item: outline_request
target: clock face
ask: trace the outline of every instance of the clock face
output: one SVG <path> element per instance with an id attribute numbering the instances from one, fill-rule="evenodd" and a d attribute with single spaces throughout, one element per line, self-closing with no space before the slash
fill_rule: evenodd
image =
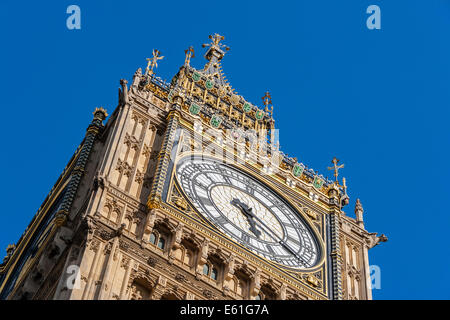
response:
<path id="1" fill-rule="evenodd" d="M 298 212 L 290 207 L 286 202 L 268 187 L 254 178 L 233 166 L 208 158 L 185 157 L 179 162 L 176 169 L 176 176 L 184 192 L 200 214 L 210 223 L 242 245 L 265 258 L 292 268 L 310 268 L 315 266 L 320 256 L 318 242 L 313 233 Z"/>

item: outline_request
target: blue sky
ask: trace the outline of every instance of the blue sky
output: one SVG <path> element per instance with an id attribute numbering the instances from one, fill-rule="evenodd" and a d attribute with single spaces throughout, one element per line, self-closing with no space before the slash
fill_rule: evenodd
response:
<path id="1" fill-rule="evenodd" d="M 138 67 L 144 68 L 153 48 L 159 49 L 165 57 L 159 64 L 157 75 L 170 80 L 184 61 L 184 50 L 192 44 L 197 52 L 191 64 L 200 69 L 204 64 L 202 43 L 208 42 L 208 35 L 216 32 L 225 36 L 225 42 L 231 49 L 223 60 L 223 68 L 232 86 L 248 100 L 259 105 L 266 90 L 271 91 L 282 150 L 323 174 L 331 175 L 326 169 L 334 155 L 346 164 L 341 173 L 347 178 L 351 202 L 345 211 L 353 216 L 354 201 L 359 197 L 364 207 L 366 228 L 371 232 L 385 233 L 390 241 L 370 250 L 370 263 L 381 267 L 381 289 L 373 292 L 375 299 L 449 299 L 449 272 L 450 257 L 448 235 L 450 220 L 447 202 L 450 177 L 448 127 L 450 91 L 450 2 L 444 0 L 348 1 L 203 1 L 19 1 L 3 0 L 0 4 L 0 27 L 2 46 L 0 53 L 1 134 L 2 142 L 0 165 L 2 169 L 0 243 L 1 251 L 19 238 L 82 139 L 95 107 L 103 106 L 112 112 L 116 105 L 120 77 L 130 79 Z M 66 7 L 75 3 L 81 7 L 81 30 L 67 30 L 66 25 Z M 374 3 L 381 8 L 381 30 L 367 30 L 365 9 Z"/>

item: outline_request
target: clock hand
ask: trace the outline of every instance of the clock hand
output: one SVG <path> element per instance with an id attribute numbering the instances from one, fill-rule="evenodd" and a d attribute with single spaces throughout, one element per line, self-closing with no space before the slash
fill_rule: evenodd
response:
<path id="1" fill-rule="evenodd" d="M 256 216 L 255 217 L 257 220 L 264 228 L 260 228 L 267 234 L 281 245 L 289 252 L 293 255 L 299 260 L 303 263 L 305 264 L 304 260 L 300 257 L 298 255 L 288 244 L 283 241 L 283 239 L 274 232 L 262 221 Z M 273 235 L 275 235 L 276 239 L 272 236 Z M 270 234 L 266 231 L 270 231 Z"/>
<path id="2" fill-rule="evenodd" d="M 237 199 L 232 199 L 231 204 L 239 208 L 241 211 L 246 217 L 250 225 L 250 226 L 249 230 L 255 234 L 258 239 L 260 238 L 261 232 L 256 228 L 256 224 L 254 220 L 255 215 L 252 211 L 252 208 L 250 208 L 245 204 L 241 202 Z"/>
<path id="3" fill-rule="evenodd" d="M 257 237 L 259 238 L 260 231 L 256 229 L 255 218 L 259 222 L 260 228 L 275 241 L 285 248 L 287 251 L 293 255 L 301 262 L 306 266 L 306 262 L 286 243 L 284 242 L 282 238 L 271 229 L 257 216 L 252 212 L 252 208 L 249 208 L 246 204 L 235 198 L 230 203 L 234 205 L 241 209 L 241 210 L 247 218 L 250 224 L 250 230 L 256 234 L 255 229 L 258 233 Z"/>
<path id="4" fill-rule="evenodd" d="M 289 252 L 293 255 L 301 262 L 306 266 L 307 265 L 305 261 L 296 253 L 296 251 L 291 248 L 288 244 L 283 241 L 283 239 L 270 228 L 258 217 L 254 214 L 253 213 L 253 218 L 257 220 L 259 222 L 260 226 L 261 229 L 267 234 L 275 241 L 276 241 L 282 246 Z M 264 228 L 261 227 L 262 225 Z"/>

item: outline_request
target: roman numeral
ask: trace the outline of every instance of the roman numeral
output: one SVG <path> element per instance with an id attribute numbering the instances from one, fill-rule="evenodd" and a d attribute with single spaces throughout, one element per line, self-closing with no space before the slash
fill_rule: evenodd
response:
<path id="1" fill-rule="evenodd" d="M 201 188 L 202 189 L 206 190 L 208 189 L 207 186 L 204 185 L 196 180 L 194 181 L 194 185 L 195 185 Z"/>
<path id="2" fill-rule="evenodd" d="M 224 216 L 218 216 L 220 217 L 216 218 L 216 222 L 221 225 L 223 225 L 229 222 L 228 221 Z"/>
<path id="3" fill-rule="evenodd" d="M 250 194 L 253 195 L 254 193 L 254 189 L 252 185 L 248 185 L 247 183 L 246 187 L 246 191 Z"/>
<path id="4" fill-rule="evenodd" d="M 213 205 L 210 199 L 209 198 L 201 197 L 203 196 L 198 196 L 199 201 L 204 205 L 210 206 L 214 206 Z"/>
<path id="5" fill-rule="evenodd" d="M 302 244 L 297 240 L 289 236 L 287 238 L 288 243 L 289 242 L 291 242 L 299 246 Z"/>
<path id="6" fill-rule="evenodd" d="M 241 235 L 241 240 L 246 243 L 248 243 L 250 240 L 249 236 L 245 233 L 243 231 Z"/>

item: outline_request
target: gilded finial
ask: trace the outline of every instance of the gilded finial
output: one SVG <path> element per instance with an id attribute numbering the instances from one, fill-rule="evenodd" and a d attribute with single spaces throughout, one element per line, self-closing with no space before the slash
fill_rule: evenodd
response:
<path id="1" fill-rule="evenodd" d="M 225 48 L 228 52 L 229 48 L 224 45 L 225 44 L 219 43 L 225 39 L 225 37 L 220 35 L 216 33 L 217 34 L 211 35 L 209 35 L 209 39 L 213 40 L 212 41 L 212 43 L 207 44 L 203 44 L 202 47 L 204 48 L 208 46 L 212 48 L 215 47 L 218 49 Z"/>
<path id="2" fill-rule="evenodd" d="M 334 175 L 336 183 L 338 183 L 339 169 L 344 168 L 344 164 L 340 165 L 337 164 L 341 161 L 335 157 L 333 157 L 332 161 L 333 165 L 332 167 L 328 167 L 328 170 L 332 170 L 334 171 Z"/>
<path id="3" fill-rule="evenodd" d="M 349 197 L 347 193 L 347 188 L 346 179 L 347 178 L 343 177 L 343 186 L 342 186 L 344 193 L 341 197 L 341 208 L 349 204 Z"/>
<path id="4" fill-rule="evenodd" d="M 221 43 L 225 38 L 222 36 L 218 34 L 213 34 L 215 35 L 210 35 L 209 37 L 212 41 L 211 43 L 205 44 L 202 45 L 203 48 L 208 47 L 210 48 L 207 51 L 205 56 L 207 60 L 214 63 L 220 61 L 223 57 L 225 55 L 225 51 L 228 51 L 229 49 L 230 48 Z"/>
<path id="5" fill-rule="evenodd" d="M 157 61 L 163 59 L 164 57 L 165 56 L 160 56 L 160 51 L 156 49 L 154 49 L 152 53 L 153 54 L 152 58 L 147 58 L 148 63 L 146 68 L 146 72 L 145 75 L 149 76 L 153 74 L 154 74 L 153 69 L 158 67 Z"/>
<path id="6" fill-rule="evenodd" d="M 272 99 L 271 95 L 269 91 L 266 91 L 265 95 L 262 97 L 263 103 L 265 106 L 265 110 L 266 112 L 270 112 L 272 116 L 273 110 Z M 269 105 L 271 105 L 271 109 L 269 111 Z"/>
<path id="7" fill-rule="evenodd" d="M 108 117 L 108 115 L 107 110 L 102 107 L 98 107 L 100 108 L 95 108 L 94 113 L 93 111 L 94 119 L 98 119 L 102 121 Z"/>
<path id="8" fill-rule="evenodd" d="M 184 51 L 185 53 L 185 65 L 189 66 L 190 62 L 190 59 L 195 57 L 195 55 L 194 48 L 191 46 L 190 45 L 188 49 Z"/>

